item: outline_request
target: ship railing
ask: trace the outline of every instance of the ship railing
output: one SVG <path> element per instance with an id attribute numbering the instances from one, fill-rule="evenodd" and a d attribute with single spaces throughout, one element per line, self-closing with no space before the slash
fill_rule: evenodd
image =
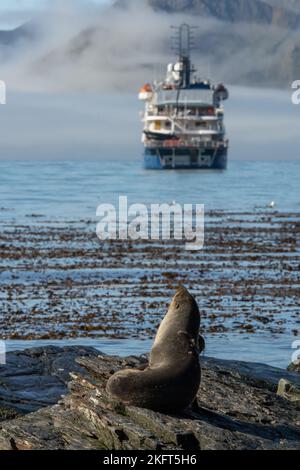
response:
<path id="1" fill-rule="evenodd" d="M 167 139 L 159 142 L 155 141 L 149 141 L 149 140 L 145 142 L 147 148 L 154 148 L 152 149 L 161 148 L 198 148 L 213 149 L 217 149 L 221 147 L 228 147 L 228 141 L 211 141 L 213 140 L 206 141 L 202 140 L 200 141 L 196 141 L 188 140 L 190 141 L 171 139 Z"/>
<path id="2" fill-rule="evenodd" d="M 193 123 L 198 120 L 194 117 L 186 118 L 183 124 L 179 122 L 182 118 L 179 116 L 168 115 L 164 114 L 164 115 L 155 114 L 153 115 L 147 115 L 152 119 L 149 119 L 150 122 L 156 119 L 164 118 L 170 122 L 172 126 L 172 132 L 175 132 L 176 129 L 184 133 L 190 130 L 194 130 L 195 129 L 190 129 L 187 123 Z M 207 121 L 204 117 L 200 117 L 198 122 L 205 124 L 205 128 L 204 125 L 202 130 L 217 131 L 217 124 L 215 121 L 219 120 L 217 118 L 211 119 L 211 117 L 207 117 Z M 214 121 L 214 124 L 206 124 L 210 121 Z M 201 130 L 201 125 L 198 129 Z M 147 121 L 147 117 L 145 120 Z"/>
<path id="3" fill-rule="evenodd" d="M 197 120 L 211 120 L 211 121 L 220 119 L 220 118 L 216 113 L 212 114 L 208 114 L 207 112 L 200 113 L 178 112 L 156 111 L 148 111 L 146 116 L 153 117 L 164 117 L 172 119 L 176 119 Z M 145 112 L 141 111 L 140 114 L 141 115 L 145 116 Z"/>

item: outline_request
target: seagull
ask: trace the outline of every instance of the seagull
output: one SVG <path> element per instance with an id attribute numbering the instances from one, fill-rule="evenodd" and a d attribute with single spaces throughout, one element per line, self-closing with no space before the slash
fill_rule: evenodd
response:
<path id="1" fill-rule="evenodd" d="M 276 204 L 275 205 L 275 201 L 271 201 L 268 205 L 267 207 L 273 209 L 274 208 Z"/>

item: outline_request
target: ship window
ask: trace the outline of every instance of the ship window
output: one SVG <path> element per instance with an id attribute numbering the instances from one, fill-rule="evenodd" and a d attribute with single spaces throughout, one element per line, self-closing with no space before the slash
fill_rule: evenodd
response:
<path id="1" fill-rule="evenodd" d="M 165 128 L 170 129 L 171 128 L 171 124 L 170 121 L 166 121 L 165 124 Z"/>

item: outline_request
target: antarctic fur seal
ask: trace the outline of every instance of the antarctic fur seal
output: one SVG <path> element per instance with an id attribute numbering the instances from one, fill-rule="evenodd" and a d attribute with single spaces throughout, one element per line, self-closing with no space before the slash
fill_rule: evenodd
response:
<path id="1" fill-rule="evenodd" d="M 165 316 L 159 328 L 150 354 L 149 363 L 144 368 L 136 369 L 127 369 L 117 372 L 108 380 L 106 390 L 111 397 L 126 404 L 150 409 L 163 412 L 177 412 L 185 409 L 194 402 L 200 385 L 201 375 L 199 356 L 199 337 L 200 315 L 197 303 L 190 293 L 184 287 L 180 287 L 175 295 Z"/>

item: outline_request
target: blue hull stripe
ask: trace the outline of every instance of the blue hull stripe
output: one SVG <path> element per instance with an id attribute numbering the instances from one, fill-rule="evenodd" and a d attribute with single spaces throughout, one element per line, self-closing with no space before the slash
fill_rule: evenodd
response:
<path id="1" fill-rule="evenodd" d="M 204 166 L 198 163 L 191 163 L 188 160 L 186 165 L 181 162 L 180 165 L 164 165 L 161 161 L 160 157 L 157 155 L 151 155 L 144 152 L 144 165 L 145 169 L 158 170 L 158 169 L 162 170 L 166 169 L 216 169 L 223 170 L 227 168 L 227 152 L 223 151 L 216 155 L 213 162 L 212 166 Z"/>

